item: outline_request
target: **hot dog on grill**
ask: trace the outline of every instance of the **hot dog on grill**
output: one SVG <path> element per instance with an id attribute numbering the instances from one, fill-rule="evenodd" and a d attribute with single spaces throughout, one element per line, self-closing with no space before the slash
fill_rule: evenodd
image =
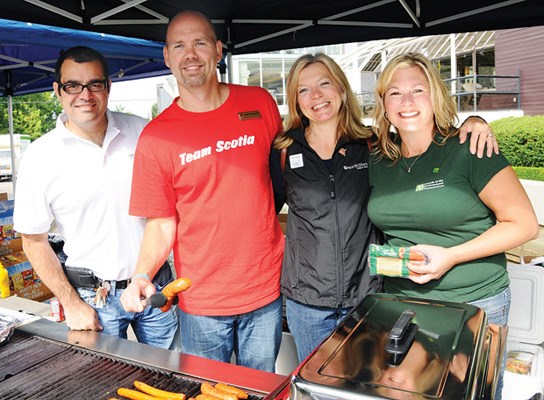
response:
<path id="1" fill-rule="evenodd" d="M 238 400 L 238 397 L 236 395 L 225 392 L 214 387 L 209 383 L 205 382 L 201 384 L 201 393 L 211 395 L 223 400 Z M 197 395 L 197 400 L 199 400 L 198 397 Z"/>
<path id="2" fill-rule="evenodd" d="M 158 389 L 143 382 L 135 380 L 134 385 L 137 389 L 149 395 L 159 398 L 177 400 L 185 400 L 186 397 L 185 394 L 181 393 L 172 392 Z"/>
<path id="3" fill-rule="evenodd" d="M 239 399 L 246 399 L 248 398 L 248 394 L 244 391 L 242 389 L 225 384 L 220 382 L 215 385 L 215 388 L 222 391 L 232 394 L 236 395 Z"/>

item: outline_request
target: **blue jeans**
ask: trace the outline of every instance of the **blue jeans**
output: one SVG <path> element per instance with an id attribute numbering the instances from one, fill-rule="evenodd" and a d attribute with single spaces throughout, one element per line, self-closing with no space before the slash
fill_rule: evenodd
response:
<path id="1" fill-rule="evenodd" d="M 282 306 L 281 297 L 271 303 L 254 311 L 243 314 L 231 316 L 201 316 L 180 312 L 182 352 L 229 363 L 234 352 L 236 356 L 236 364 L 266 371 L 274 372 L 276 359 L 279 351 L 282 335 Z"/>
<path id="2" fill-rule="evenodd" d="M 486 313 L 489 323 L 501 325 L 507 325 L 511 301 L 511 293 L 510 288 L 508 288 L 495 296 L 468 303 L 483 309 Z M 507 356 L 505 352 L 502 362 L 502 366 L 497 383 L 495 400 L 501 400 L 505 365 Z"/>
<path id="3" fill-rule="evenodd" d="M 290 331 L 293 335 L 297 349 L 298 358 L 301 362 L 307 358 L 320 343 L 332 333 L 339 323 L 342 321 L 352 308 L 331 308 L 311 306 L 302 304 L 286 298 L 286 310 L 288 326 Z"/>
<path id="4" fill-rule="evenodd" d="M 128 326 L 131 326 L 138 341 L 150 345 L 173 350 L 179 349 L 179 336 L 178 331 L 179 327 L 178 316 L 179 312 L 177 306 L 173 306 L 169 311 L 163 312 L 158 308 L 146 307 L 143 312 L 137 313 L 125 311 L 120 301 L 120 298 L 124 290 L 116 290 L 114 282 L 112 282 L 112 286 L 108 294 L 106 304 L 103 308 L 96 308 L 95 299 L 96 293 L 93 289 L 79 288 L 77 290 L 80 296 L 84 301 L 95 309 L 103 329 L 102 333 L 126 339 Z"/>

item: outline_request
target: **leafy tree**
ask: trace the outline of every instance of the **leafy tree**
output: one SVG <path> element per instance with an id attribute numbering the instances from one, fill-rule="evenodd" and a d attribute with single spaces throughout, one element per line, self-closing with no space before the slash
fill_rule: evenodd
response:
<path id="1" fill-rule="evenodd" d="M 114 109 L 113 111 L 125 113 L 130 114 L 134 114 L 126 110 L 125 106 L 121 104 L 116 104 Z"/>
<path id="2" fill-rule="evenodd" d="M 14 133 L 30 135 L 32 141 L 54 128 L 58 116 L 62 112 L 62 108 L 52 91 L 46 92 L 12 97 Z M 8 119 L 8 108 L 7 97 L 0 99 L 0 134 L 4 134 L 9 132 Z"/>
<path id="3" fill-rule="evenodd" d="M 159 113 L 159 108 L 157 103 L 155 103 L 152 105 L 151 112 L 151 117 L 152 119 L 156 117 Z"/>

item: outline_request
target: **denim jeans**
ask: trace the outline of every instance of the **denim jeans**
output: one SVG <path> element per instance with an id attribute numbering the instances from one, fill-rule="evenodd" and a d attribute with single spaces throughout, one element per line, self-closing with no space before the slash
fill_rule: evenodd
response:
<path id="1" fill-rule="evenodd" d="M 137 313 L 125 311 L 120 301 L 120 298 L 124 290 L 116 290 L 114 281 L 107 297 L 106 305 L 101 308 L 96 308 L 95 299 L 96 293 L 93 289 L 79 288 L 77 290 L 81 298 L 88 304 L 94 308 L 97 313 L 100 322 L 103 327 L 102 333 L 126 339 L 128 326 L 131 326 L 138 341 L 150 345 L 173 350 L 179 350 L 179 336 L 178 332 L 179 326 L 178 318 L 179 310 L 177 306 L 173 306 L 169 311 L 163 312 L 158 308 L 146 307 L 143 312 Z"/>
<path id="2" fill-rule="evenodd" d="M 483 309 L 486 313 L 489 323 L 501 325 L 507 325 L 509 312 L 511 301 L 511 293 L 510 288 L 508 288 L 495 296 L 468 303 Z M 500 372 L 497 383 L 495 400 L 501 400 L 505 365 L 507 356 L 505 352 L 502 362 L 501 372 Z"/>
<path id="3" fill-rule="evenodd" d="M 234 352 L 236 359 L 236 364 L 260 370 L 274 372 L 276 359 L 279 351 L 282 335 L 282 304 L 281 297 L 271 303 L 254 311 L 243 314 L 231 316 L 199 316 L 180 311 L 180 317 L 182 352 L 229 363 Z"/>
<path id="4" fill-rule="evenodd" d="M 332 333 L 339 323 L 342 321 L 352 308 L 331 308 L 311 306 L 302 304 L 286 298 L 286 308 L 287 320 L 289 329 L 292 334 L 296 344 L 298 357 L 300 362 L 306 359 L 319 344 Z"/>

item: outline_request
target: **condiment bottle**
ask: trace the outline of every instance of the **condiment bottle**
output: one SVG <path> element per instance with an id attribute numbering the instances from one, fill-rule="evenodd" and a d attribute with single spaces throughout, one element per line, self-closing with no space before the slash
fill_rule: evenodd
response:
<path id="1" fill-rule="evenodd" d="M 3 298 L 9 297 L 11 295 L 10 290 L 9 279 L 9 275 L 7 269 L 6 270 L 0 262 L 0 297 Z"/>

